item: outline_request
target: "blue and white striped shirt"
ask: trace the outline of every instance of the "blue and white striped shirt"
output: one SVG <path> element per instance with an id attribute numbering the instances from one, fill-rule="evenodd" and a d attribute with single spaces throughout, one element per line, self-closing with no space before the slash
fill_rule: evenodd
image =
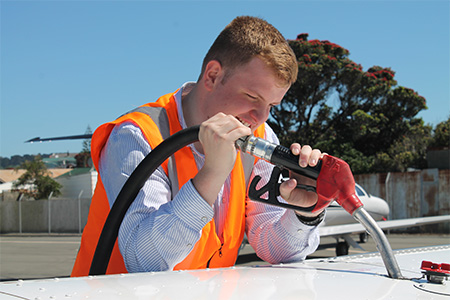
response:
<path id="1" fill-rule="evenodd" d="M 119 231 L 118 242 L 128 272 L 142 272 L 171 270 L 189 254 L 196 242 L 200 239 L 202 229 L 213 217 L 216 222 L 216 233 L 222 238 L 223 226 L 227 211 L 230 188 L 230 177 L 226 180 L 212 208 L 200 195 L 189 180 L 173 198 L 169 180 L 160 166 L 146 182 L 126 214 Z M 247 200 L 246 213 L 246 232 L 249 242 L 259 257 L 270 263 L 290 262 L 303 260 L 307 255 L 315 251 L 319 243 L 318 228 L 305 225 L 300 222 L 293 211 Z M 140 129 L 131 123 L 124 123 L 113 129 L 107 143 L 102 151 L 99 164 L 99 171 L 111 206 L 128 178 L 136 167 L 151 150 Z M 251 176 L 259 175 L 263 178 L 258 186 L 264 185 L 269 179 L 273 166 L 265 161 L 259 160 L 256 164 Z M 182 114 L 181 101 L 182 90 L 189 86 L 187 82 L 175 96 L 182 127 L 187 128 Z M 199 170 L 204 165 L 204 156 L 191 147 Z M 266 139 L 278 143 L 278 139 L 270 127 L 266 123 Z"/>

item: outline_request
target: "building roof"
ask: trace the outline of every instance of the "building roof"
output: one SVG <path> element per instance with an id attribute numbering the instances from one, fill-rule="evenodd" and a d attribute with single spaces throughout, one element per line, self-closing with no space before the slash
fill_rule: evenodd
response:
<path id="1" fill-rule="evenodd" d="M 4 183 L 11 182 L 17 179 L 23 174 L 27 171 L 23 169 L 16 170 L 14 169 L 3 169 L 1 170 L 0 171 L 0 183 Z M 47 169 L 50 173 L 50 177 L 53 178 L 60 176 L 66 173 L 71 171 L 73 169 L 58 169 L 54 168 L 56 169 Z"/>
<path id="2" fill-rule="evenodd" d="M 47 158 L 43 158 L 42 160 L 49 169 L 52 168 L 64 168 L 68 166 L 76 166 L 77 163 L 75 157 L 71 156 L 67 156 L 52 155 L 51 157 Z"/>

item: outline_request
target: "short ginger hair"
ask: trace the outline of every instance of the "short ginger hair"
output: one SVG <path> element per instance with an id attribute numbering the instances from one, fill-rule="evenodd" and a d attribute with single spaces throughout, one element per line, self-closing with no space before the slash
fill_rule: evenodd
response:
<path id="1" fill-rule="evenodd" d="M 286 40 L 278 30 L 266 21 L 260 18 L 248 16 L 241 16 L 235 18 L 231 23 L 226 26 L 216 39 L 210 48 L 203 61 L 200 77 L 202 77 L 207 64 L 213 60 L 218 61 L 226 71 L 225 78 L 230 75 L 234 68 L 248 63 L 255 57 L 259 57 L 271 69 L 283 85 L 290 86 L 297 80 L 298 66 L 296 56 Z"/>

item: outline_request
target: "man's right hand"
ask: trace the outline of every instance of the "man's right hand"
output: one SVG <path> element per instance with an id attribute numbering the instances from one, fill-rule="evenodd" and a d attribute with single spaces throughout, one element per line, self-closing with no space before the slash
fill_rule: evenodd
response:
<path id="1" fill-rule="evenodd" d="M 205 163 L 203 167 L 193 179 L 193 183 L 200 195 L 211 205 L 213 205 L 222 186 L 233 168 L 236 159 L 237 151 L 235 147 L 235 141 L 240 137 L 249 135 L 252 133 L 250 128 L 244 125 L 238 120 L 234 116 L 218 113 L 201 124 L 199 134 L 199 140 L 202 148 L 200 150 L 205 156 Z"/>

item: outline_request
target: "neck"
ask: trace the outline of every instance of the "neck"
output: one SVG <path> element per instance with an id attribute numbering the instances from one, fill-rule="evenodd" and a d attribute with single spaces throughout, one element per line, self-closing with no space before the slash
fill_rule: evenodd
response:
<path id="1" fill-rule="evenodd" d="M 202 114 L 203 109 L 202 100 L 202 94 L 198 88 L 198 83 L 184 90 L 182 94 L 182 104 L 183 114 L 187 128 L 196 125 L 200 125 L 205 119 Z"/>

